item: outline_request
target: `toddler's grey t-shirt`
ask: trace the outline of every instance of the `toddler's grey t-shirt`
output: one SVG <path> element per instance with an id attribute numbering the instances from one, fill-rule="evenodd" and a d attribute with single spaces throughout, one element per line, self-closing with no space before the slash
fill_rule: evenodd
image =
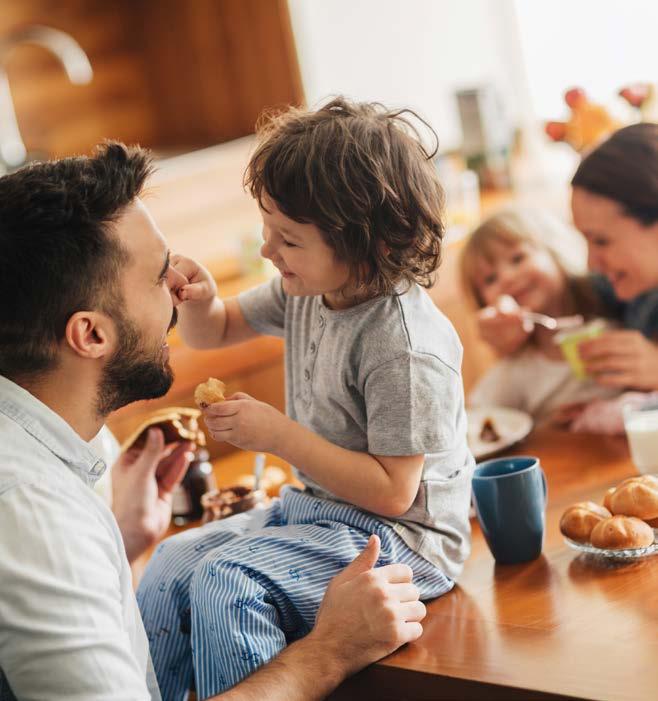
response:
<path id="1" fill-rule="evenodd" d="M 407 545 L 455 579 L 470 551 L 470 527 L 468 516 L 474 461 L 466 443 L 466 419 L 461 373 L 462 347 L 454 328 L 421 287 L 415 285 L 402 295 L 379 297 L 344 310 L 330 310 L 320 297 L 288 296 L 282 289 L 280 277 L 242 294 L 237 298 L 246 320 L 256 332 L 285 338 L 286 411 L 289 417 L 335 444 L 350 450 L 385 456 L 426 454 L 419 491 L 411 508 L 398 519 L 376 517 L 393 527 Z M 298 477 L 316 496 L 342 501 L 304 474 L 302 465 L 296 466 Z"/>

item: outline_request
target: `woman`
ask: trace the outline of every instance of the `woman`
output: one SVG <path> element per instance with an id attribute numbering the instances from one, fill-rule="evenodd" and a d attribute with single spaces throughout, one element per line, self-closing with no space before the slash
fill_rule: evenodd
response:
<path id="1" fill-rule="evenodd" d="M 575 225 L 586 237 L 588 248 L 588 264 L 593 274 L 593 282 L 607 316 L 618 321 L 622 328 L 608 332 L 596 339 L 582 343 L 579 348 L 588 372 L 600 385 L 646 391 L 658 390 L 658 230 L 658 124 L 640 123 L 621 129 L 589 153 L 581 162 L 572 180 L 572 212 Z M 524 327 L 520 310 L 498 309 L 497 313 L 480 315 L 478 323 L 482 337 L 502 354 L 507 355 L 521 349 L 530 335 Z"/>
<path id="2" fill-rule="evenodd" d="M 610 332 L 597 339 L 581 344 L 580 352 L 588 370 L 600 384 L 616 387 L 631 387 L 647 390 L 658 390 L 658 347 L 655 342 L 658 334 L 658 124 L 640 123 L 620 130 L 585 157 L 573 177 L 572 212 L 575 225 L 585 236 L 588 246 L 588 264 L 591 270 L 599 274 L 596 284 L 611 317 L 618 319 L 624 329 Z"/>

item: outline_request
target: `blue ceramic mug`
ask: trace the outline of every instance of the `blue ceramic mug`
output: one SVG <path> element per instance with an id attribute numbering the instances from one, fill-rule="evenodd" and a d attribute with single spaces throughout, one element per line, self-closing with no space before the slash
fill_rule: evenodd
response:
<path id="1" fill-rule="evenodd" d="M 488 545 L 496 561 L 501 564 L 521 563 L 537 558 L 541 553 L 545 523 L 545 512 L 547 500 L 546 479 L 538 458 L 531 456 L 514 456 L 488 460 L 477 465 L 473 477 L 472 486 L 477 517 Z"/>

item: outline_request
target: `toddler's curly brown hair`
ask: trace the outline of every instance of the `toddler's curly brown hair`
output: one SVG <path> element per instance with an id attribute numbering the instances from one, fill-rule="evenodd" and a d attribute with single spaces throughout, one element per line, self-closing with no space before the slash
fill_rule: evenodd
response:
<path id="1" fill-rule="evenodd" d="M 379 103 L 357 103 L 338 96 L 314 111 L 291 107 L 282 113 L 264 115 L 257 126 L 258 145 L 246 169 L 244 183 L 263 208 L 263 195 L 272 199 L 283 214 L 298 222 L 315 224 L 338 258 L 349 265 L 354 284 L 374 295 L 392 294 L 415 283 L 430 288 L 441 259 L 441 246 L 444 233 L 444 196 L 433 162 L 438 146 L 436 135 L 429 125 L 409 109 L 389 110 Z M 434 149 L 425 148 L 413 119 L 426 127 L 434 138 Z"/>

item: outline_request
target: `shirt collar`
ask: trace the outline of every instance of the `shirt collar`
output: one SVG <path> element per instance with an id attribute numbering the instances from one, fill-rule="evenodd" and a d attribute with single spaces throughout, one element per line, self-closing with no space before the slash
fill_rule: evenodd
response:
<path id="1" fill-rule="evenodd" d="M 83 440 L 64 419 L 26 390 L 0 374 L 0 412 L 12 420 L 43 445 L 62 461 L 91 487 L 102 475 L 108 466 L 91 449 L 88 443 Z"/>

